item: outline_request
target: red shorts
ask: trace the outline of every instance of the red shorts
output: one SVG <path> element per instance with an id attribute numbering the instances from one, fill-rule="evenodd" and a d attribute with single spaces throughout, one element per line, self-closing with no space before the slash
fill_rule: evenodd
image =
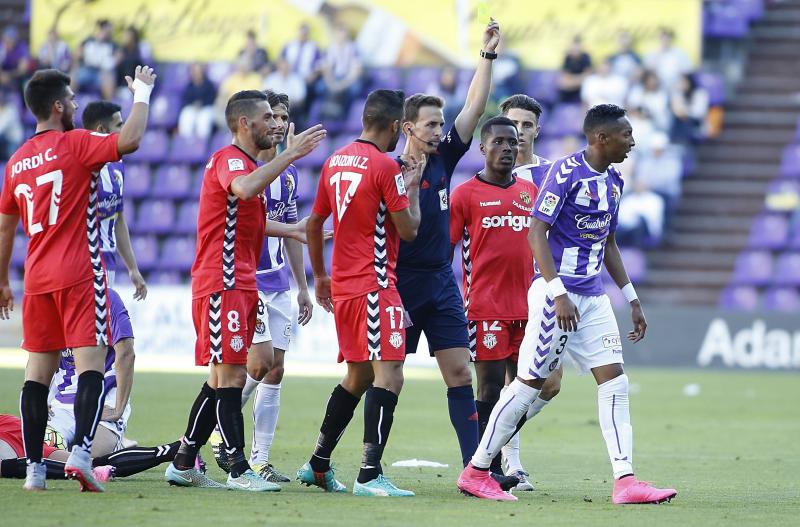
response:
<path id="1" fill-rule="evenodd" d="M 363 362 L 375 360 L 405 361 L 405 336 L 406 316 L 400 296 L 396 289 L 382 289 L 377 291 L 349 299 L 334 301 L 334 314 L 339 346 L 338 362 Z"/>
<path id="2" fill-rule="evenodd" d="M 24 444 L 22 434 L 22 424 L 20 418 L 12 415 L 4 414 L 0 414 L 0 440 L 8 444 L 14 451 L 17 457 L 25 457 Z M 57 449 L 44 443 L 43 448 L 43 457 L 48 457 Z"/>
<path id="3" fill-rule="evenodd" d="M 482 321 L 468 321 L 468 330 L 470 338 L 470 352 L 473 361 L 486 361 L 510 359 L 516 362 L 518 358 L 520 346 L 525 333 L 526 320 L 502 321 Z"/>
<path id="4" fill-rule="evenodd" d="M 192 300 L 193 320 L 197 336 L 195 350 L 196 365 L 203 366 L 212 362 L 220 364 L 239 364 L 243 365 L 247 363 L 247 352 L 252 343 L 257 317 L 258 293 L 254 290 L 227 290 Z"/>
<path id="5" fill-rule="evenodd" d="M 105 345 L 111 342 L 109 318 L 109 304 L 107 292 L 104 285 L 101 292 L 96 293 L 93 278 L 67 288 L 43 294 L 24 294 L 22 305 L 23 337 L 22 348 L 30 352 L 50 352 L 70 348 Z"/>

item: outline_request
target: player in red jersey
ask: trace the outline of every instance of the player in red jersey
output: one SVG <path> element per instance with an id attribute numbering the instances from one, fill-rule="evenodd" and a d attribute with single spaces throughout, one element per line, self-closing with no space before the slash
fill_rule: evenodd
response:
<path id="1" fill-rule="evenodd" d="M 530 221 L 530 212 L 538 191 L 533 183 L 516 177 L 512 174 L 519 146 L 516 126 L 508 118 L 498 116 L 488 120 L 482 127 L 480 149 L 486 158 L 484 170 L 454 190 L 451 197 L 450 239 L 453 246 L 462 241 L 463 286 L 471 354 L 475 365 L 477 380 L 477 402 L 480 433 L 483 437 L 488 419 L 504 385 L 507 369 L 516 370 L 516 362 L 527 319 L 527 290 L 533 278 L 533 256 L 526 242 Z M 492 472 L 502 472 L 499 455 Z"/>
<path id="2" fill-rule="evenodd" d="M 151 68 L 139 66 L 128 84 L 134 94 L 134 103 L 128 119 L 119 134 L 103 134 L 75 128 L 73 118 L 77 107 L 68 76 L 56 70 L 38 70 L 25 87 L 25 103 L 37 119 L 36 133 L 13 154 L 6 165 L 4 185 L 0 197 L 0 319 L 8 319 L 14 306 L 8 271 L 16 225 L 21 216 L 26 233 L 30 238 L 25 264 L 23 311 L 23 348 L 30 352 L 20 403 L 28 470 L 24 489 L 45 490 L 46 471 L 42 461 L 42 443 L 46 427 L 48 387 L 59 362 L 60 350 L 70 346 L 74 352 L 78 381 L 75 405 L 76 429 L 71 455 L 65 467 L 66 476 L 79 479 L 83 490 L 102 491 L 102 487 L 92 478 L 89 454 L 102 407 L 104 363 L 108 340 L 108 313 L 105 272 L 100 254 L 96 172 L 104 165 L 136 150 L 144 133 L 155 76 Z"/>
<path id="3" fill-rule="evenodd" d="M 261 491 L 280 491 L 280 486 L 267 481 L 253 471 L 244 457 L 244 427 L 241 409 L 242 390 L 246 377 L 247 350 L 251 345 L 254 334 L 258 303 L 256 272 L 266 230 L 266 214 L 264 190 L 288 165 L 312 151 L 326 135 L 319 124 L 296 136 L 292 144 L 269 163 L 258 168 L 256 159 L 260 151 L 271 148 L 277 125 L 266 95 L 257 89 L 235 93 L 228 101 L 225 112 L 227 124 L 233 134 L 233 142 L 214 153 L 206 166 L 200 197 L 196 257 L 192 269 L 193 318 L 196 332 L 195 360 L 197 365 L 210 365 L 209 381 L 204 384 L 191 410 L 184 440 L 174 460 L 166 470 L 165 478 L 169 483 L 180 486 L 223 487 L 194 468 L 198 451 L 208 440 L 217 423 L 231 464 L 226 487 L 236 490 Z"/>
<path id="4" fill-rule="evenodd" d="M 395 149 L 399 136 L 404 100 L 403 91 L 377 90 L 369 94 L 362 113 L 363 132 L 356 141 L 336 151 L 323 165 L 316 198 L 307 226 L 309 253 L 315 279 L 315 293 L 318 304 L 334 315 L 339 345 L 339 362 L 347 361 L 347 374 L 330 396 L 314 453 L 309 461 L 298 470 L 297 477 L 304 484 L 318 486 L 329 492 L 346 492 L 346 487 L 336 480 L 330 462 L 331 454 L 352 417 L 362 395 L 366 392 L 364 419 L 364 450 L 361 469 L 353 490 L 355 495 L 414 496 L 413 492 L 400 489 L 383 476 L 380 462 L 393 420 L 393 414 L 403 382 L 402 368 L 405 357 L 405 312 L 396 285 L 395 270 L 400 239 L 411 241 L 415 238 L 420 220 L 418 189 L 422 164 L 409 157 L 404 170 L 385 153 Z M 334 244 L 332 276 L 328 276 L 323 259 L 323 223 L 331 213 L 334 217 Z"/>

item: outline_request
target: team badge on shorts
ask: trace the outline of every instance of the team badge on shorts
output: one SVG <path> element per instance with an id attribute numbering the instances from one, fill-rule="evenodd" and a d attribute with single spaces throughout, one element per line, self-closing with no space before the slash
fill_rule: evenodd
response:
<path id="1" fill-rule="evenodd" d="M 230 343 L 230 347 L 236 352 L 240 352 L 244 347 L 244 341 L 240 335 L 234 335 L 231 339 Z"/>
<path id="2" fill-rule="evenodd" d="M 389 342 L 394 348 L 398 349 L 403 343 L 403 338 L 401 333 L 396 331 L 391 334 L 389 338 Z"/>
<path id="3" fill-rule="evenodd" d="M 559 362 L 559 358 L 557 358 L 550 363 L 549 370 L 551 372 L 555 370 L 558 366 Z"/>
<path id="4" fill-rule="evenodd" d="M 526 191 L 524 191 L 519 194 L 520 198 L 525 205 L 531 205 L 532 200 L 530 194 Z"/>
<path id="5" fill-rule="evenodd" d="M 494 348 L 498 343 L 496 335 L 492 333 L 486 333 L 483 337 L 483 345 L 485 348 L 490 350 Z"/>
<path id="6" fill-rule="evenodd" d="M 262 320 L 258 320 L 255 327 L 255 332 L 260 335 L 264 334 L 266 329 L 265 325 Z"/>

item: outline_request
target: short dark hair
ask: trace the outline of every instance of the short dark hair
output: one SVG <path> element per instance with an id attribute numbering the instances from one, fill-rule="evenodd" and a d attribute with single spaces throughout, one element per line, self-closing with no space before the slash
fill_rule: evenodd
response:
<path id="1" fill-rule="evenodd" d="M 403 112 L 403 120 L 406 121 L 415 122 L 418 118 L 420 108 L 424 106 L 433 106 L 439 108 L 443 108 L 446 102 L 440 97 L 433 95 L 418 93 L 409 97 L 405 100 Z"/>
<path id="2" fill-rule="evenodd" d="M 500 105 L 500 109 L 503 116 L 505 116 L 512 109 L 520 109 L 532 112 L 538 120 L 541 116 L 543 109 L 541 104 L 533 98 L 524 94 L 517 94 L 507 97 Z"/>
<path id="3" fill-rule="evenodd" d="M 96 130 L 98 126 L 102 124 L 108 129 L 112 118 L 115 113 L 121 111 L 121 107 L 113 102 L 105 101 L 93 101 L 87 105 L 82 114 L 82 123 L 84 128 L 90 130 Z"/>
<path id="4" fill-rule="evenodd" d="M 281 93 L 277 93 L 268 89 L 263 91 L 267 97 L 267 100 L 270 106 L 274 107 L 278 105 L 284 105 L 288 111 L 290 106 L 289 101 L 289 95 Z"/>
<path id="5" fill-rule="evenodd" d="M 481 128 L 480 134 L 481 144 L 492 132 L 492 128 L 495 126 L 510 126 L 516 130 L 516 126 L 513 121 L 508 118 L 504 116 L 494 116 L 486 121 Z"/>
<path id="6" fill-rule="evenodd" d="M 369 93 L 365 102 L 362 115 L 362 122 L 365 129 L 377 129 L 384 130 L 390 127 L 392 122 L 401 120 L 403 117 L 403 112 L 405 93 L 401 90 L 378 89 Z"/>
<path id="7" fill-rule="evenodd" d="M 37 70 L 26 85 L 24 91 L 24 96 L 25 104 L 39 121 L 47 120 L 51 115 L 52 111 L 52 107 L 55 102 L 64 98 L 71 81 L 70 77 L 66 74 L 55 69 Z"/>
<path id="8" fill-rule="evenodd" d="M 590 108 L 585 117 L 583 125 L 583 132 L 587 136 L 599 127 L 615 124 L 618 120 L 626 115 L 626 110 L 623 108 L 614 104 L 600 104 Z"/>
<path id="9" fill-rule="evenodd" d="M 256 104 L 261 101 L 268 101 L 267 95 L 263 92 L 258 90 L 246 90 L 235 93 L 228 101 L 225 110 L 225 116 L 226 122 L 230 130 L 235 133 L 238 128 L 238 121 L 241 116 L 250 116 L 252 113 Z"/>

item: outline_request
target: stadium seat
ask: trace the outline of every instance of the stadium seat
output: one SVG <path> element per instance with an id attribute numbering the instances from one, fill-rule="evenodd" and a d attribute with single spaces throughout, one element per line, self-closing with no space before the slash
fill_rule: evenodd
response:
<path id="1" fill-rule="evenodd" d="M 136 256 L 138 266 L 142 272 L 144 272 L 154 269 L 158 260 L 158 242 L 154 236 L 151 235 L 147 236 L 132 236 L 131 241 L 133 250 Z"/>
<path id="2" fill-rule="evenodd" d="M 637 283 L 645 278 L 647 269 L 647 262 L 646 257 L 643 251 L 639 249 L 631 247 L 621 248 L 621 255 L 630 279 L 632 283 Z"/>
<path id="3" fill-rule="evenodd" d="M 150 110 L 149 125 L 158 128 L 165 128 L 169 129 L 174 128 L 177 124 L 179 113 L 181 108 L 180 103 L 180 96 L 171 94 L 166 94 L 162 93 L 155 96 L 152 100 L 150 106 Z"/>
<path id="4" fill-rule="evenodd" d="M 195 172 L 193 179 L 191 193 L 191 197 L 196 199 L 199 198 L 201 192 L 203 180 L 205 172 L 205 167 L 201 165 Z"/>
<path id="5" fill-rule="evenodd" d="M 441 69 L 437 67 L 414 67 L 406 70 L 406 76 L 403 88 L 407 97 L 417 93 L 423 93 L 427 91 L 431 85 L 437 83 Z"/>
<path id="6" fill-rule="evenodd" d="M 162 246 L 159 262 L 159 269 L 163 270 L 187 272 L 191 269 L 195 255 L 195 239 L 192 237 L 173 237 L 167 239 Z"/>
<path id="7" fill-rule="evenodd" d="M 559 137 L 569 135 L 579 135 L 581 131 L 584 115 L 584 111 L 580 104 L 558 104 L 553 109 L 552 113 L 543 120 L 546 124 L 548 135 Z"/>
<path id="8" fill-rule="evenodd" d="M 344 123 L 342 131 L 348 134 L 359 134 L 362 129 L 362 115 L 365 100 L 359 100 L 351 104 L 347 117 Z"/>
<path id="9" fill-rule="evenodd" d="M 784 248 L 787 245 L 789 232 L 789 222 L 784 214 L 765 214 L 756 218 L 752 223 L 748 247 L 755 249 L 766 249 L 775 250 Z"/>
<path id="10" fill-rule="evenodd" d="M 207 152 L 208 141 L 201 138 L 189 138 L 175 134 L 171 142 L 169 155 L 168 157 L 170 161 L 180 163 L 206 163 L 208 159 Z"/>
<path id="11" fill-rule="evenodd" d="M 378 67 L 374 68 L 371 68 L 368 73 L 370 80 L 370 85 L 371 89 L 399 89 L 403 88 L 402 70 L 395 67 Z"/>
<path id="12" fill-rule="evenodd" d="M 164 130 L 148 130 L 145 133 L 137 151 L 125 157 L 125 161 L 159 163 L 165 160 L 168 152 L 169 138 L 167 134 Z"/>
<path id="13" fill-rule="evenodd" d="M 775 268 L 773 284 L 800 287 L 800 252 L 786 252 L 778 257 Z"/>
<path id="14" fill-rule="evenodd" d="M 158 76 L 158 80 L 157 85 L 161 92 L 167 94 L 181 94 L 190 81 L 190 63 L 165 63 L 155 69 Z"/>
<path id="15" fill-rule="evenodd" d="M 192 174 L 188 165 L 174 165 L 170 164 L 161 166 L 156 170 L 154 188 L 158 196 L 162 198 L 183 199 L 191 196 L 193 183 Z"/>
<path id="16" fill-rule="evenodd" d="M 154 271 L 147 276 L 147 280 L 149 284 L 170 285 L 177 285 L 185 282 L 188 277 L 185 273 L 180 273 L 176 271 L 162 271 Z"/>
<path id="17" fill-rule="evenodd" d="M 704 71 L 699 71 L 694 75 L 699 86 L 705 88 L 709 95 L 709 104 L 712 106 L 719 106 L 724 104 L 725 100 L 725 82 L 723 76 L 714 72 Z"/>
<path id="18" fill-rule="evenodd" d="M 784 150 L 781 162 L 780 173 L 782 177 L 793 178 L 800 178 L 800 144 L 789 144 Z"/>
<path id="19" fill-rule="evenodd" d="M 213 135 L 208 145 L 208 148 L 206 158 L 209 158 L 213 153 L 222 148 L 226 146 L 231 144 L 232 140 L 232 133 L 228 130 L 220 130 Z"/>
<path id="20" fill-rule="evenodd" d="M 522 73 L 525 79 L 526 93 L 533 97 L 542 104 L 550 105 L 556 101 L 558 97 L 558 78 L 559 72 L 554 70 L 533 70 Z"/>
<path id="21" fill-rule="evenodd" d="M 474 174 L 467 172 L 462 171 L 458 171 L 453 174 L 451 181 L 451 190 L 464 183 L 470 179 L 474 176 Z"/>
<path id="22" fill-rule="evenodd" d="M 739 255 L 734 268 L 733 283 L 736 285 L 744 285 L 763 286 L 768 284 L 772 281 L 773 261 L 771 253 L 767 251 L 746 251 Z"/>
<path id="23" fill-rule="evenodd" d="M 326 138 L 322 140 L 318 147 L 308 155 L 299 159 L 294 163 L 298 167 L 304 167 L 314 169 L 318 169 L 333 151 L 331 148 L 332 143 L 331 139 L 326 137 Z"/>
<path id="24" fill-rule="evenodd" d="M 149 195 L 151 186 L 151 172 L 149 164 L 133 163 L 129 164 L 125 163 L 124 190 L 124 196 L 132 198 L 141 198 Z"/>
<path id="25" fill-rule="evenodd" d="M 722 292 L 720 299 L 720 307 L 724 309 L 735 310 L 755 310 L 759 304 L 759 296 L 758 292 L 754 287 L 744 286 L 730 287 Z"/>
<path id="26" fill-rule="evenodd" d="M 196 233 L 199 203 L 194 200 L 190 200 L 184 202 L 179 206 L 176 223 L 173 232 L 183 234 Z"/>
<path id="27" fill-rule="evenodd" d="M 464 171 L 472 175 L 483 169 L 485 165 L 485 158 L 475 143 L 466 153 L 459 162 L 458 166 L 459 170 Z"/>
<path id="28" fill-rule="evenodd" d="M 705 3 L 703 7 L 703 32 L 706 37 L 727 38 L 742 38 L 748 33 L 749 25 L 749 13 L 740 9 L 740 7 L 729 3 L 713 2 L 711 3 Z"/>
<path id="29" fill-rule="evenodd" d="M 775 288 L 767 291 L 764 295 L 762 303 L 764 310 L 793 313 L 797 313 L 800 309 L 800 296 L 795 288 Z"/>
<path id="30" fill-rule="evenodd" d="M 136 223 L 136 231 L 140 233 L 150 233 L 165 234 L 171 232 L 175 219 L 175 213 L 173 201 L 160 199 L 158 200 L 146 201 L 139 206 Z"/>

